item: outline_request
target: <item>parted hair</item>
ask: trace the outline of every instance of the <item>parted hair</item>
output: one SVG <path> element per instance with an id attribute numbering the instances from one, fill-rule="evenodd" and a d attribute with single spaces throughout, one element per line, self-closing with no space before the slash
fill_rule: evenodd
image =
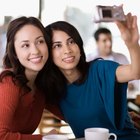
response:
<path id="1" fill-rule="evenodd" d="M 58 30 L 58 31 L 62 31 L 69 35 L 75 42 L 78 46 L 80 50 L 80 54 L 81 54 L 80 60 L 77 66 L 77 68 L 80 72 L 81 73 L 81 77 L 76 81 L 75 80 L 75 84 L 80 84 L 85 81 L 89 65 L 88 64 L 86 61 L 86 58 L 83 46 L 83 41 L 77 29 L 71 24 L 65 21 L 58 21 L 56 22 L 55 22 L 46 26 L 46 33 L 51 36 L 50 37 L 52 40 L 53 36 L 53 31 Z M 46 90 L 50 91 L 49 92 L 45 91 L 47 92 L 49 101 L 48 102 L 53 101 L 55 100 L 56 102 L 60 101 L 63 97 L 65 97 L 66 90 L 67 80 L 65 77 L 56 65 L 53 62 L 49 77 L 51 77 L 49 81 L 51 81 L 51 82 L 47 84 L 50 84 L 50 88 Z M 51 41 L 51 46 L 48 47 L 51 47 L 50 52 L 52 49 L 52 43 Z M 52 60 L 52 51 L 50 55 L 51 57 Z M 45 88 L 45 84 L 43 88 L 44 90 Z M 43 87 L 43 84 L 42 85 Z"/>

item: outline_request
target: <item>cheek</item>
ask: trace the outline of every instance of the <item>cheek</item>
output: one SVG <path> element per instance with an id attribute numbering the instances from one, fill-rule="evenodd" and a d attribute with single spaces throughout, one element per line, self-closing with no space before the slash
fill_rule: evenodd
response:
<path id="1" fill-rule="evenodd" d="M 81 56 L 81 54 L 77 55 L 76 60 L 77 65 L 78 64 L 80 60 Z"/>
<path id="2" fill-rule="evenodd" d="M 53 61 L 55 64 L 59 63 L 61 56 L 61 54 L 59 52 L 55 51 L 52 52 L 52 57 Z"/>
<path id="3" fill-rule="evenodd" d="M 81 55 L 81 53 L 79 49 L 76 49 L 78 50 L 74 53 L 76 53 L 76 57 L 80 57 Z"/>
<path id="4" fill-rule="evenodd" d="M 20 55 L 19 54 L 18 48 L 17 50 L 15 47 L 15 54 L 18 59 Z"/>
<path id="5" fill-rule="evenodd" d="M 49 56 L 48 49 L 45 53 L 44 51 L 44 57 L 45 55 L 44 59 L 45 57 L 45 61 L 47 61 Z"/>
<path id="6" fill-rule="evenodd" d="M 21 51 L 17 49 L 16 48 L 15 53 L 18 60 L 19 58 L 19 60 L 24 58 L 26 55 L 27 54 L 23 52 L 25 51 Z"/>
<path id="7" fill-rule="evenodd" d="M 45 55 L 49 55 L 48 49 L 46 48 L 45 47 L 42 51 Z"/>
<path id="8" fill-rule="evenodd" d="M 28 54 L 28 51 L 26 50 L 24 50 L 19 47 L 15 47 L 15 54 L 17 58 L 18 60 L 19 58 L 19 61 L 24 59 L 27 58 Z"/>

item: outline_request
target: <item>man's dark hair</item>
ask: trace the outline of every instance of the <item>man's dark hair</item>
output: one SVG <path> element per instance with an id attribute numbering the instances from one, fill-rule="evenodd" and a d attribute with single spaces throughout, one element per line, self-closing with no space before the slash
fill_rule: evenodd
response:
<path id="1" fill-rule="evenodd" d="M 98 41 L 100 33 L 101 34 L 110 34 L 111 36 L 111 31 L 108 29 L 104 27 L 102 27 L 98 28 L 95 32 L 94 35 L 93 35 L 96 41 Z"/>

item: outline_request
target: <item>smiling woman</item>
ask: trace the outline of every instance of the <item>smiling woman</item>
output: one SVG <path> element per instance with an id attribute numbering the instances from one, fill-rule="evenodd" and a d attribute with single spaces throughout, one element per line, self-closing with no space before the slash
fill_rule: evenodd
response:
<path id="1" fill-rule="evenodd" d="M 48 51 L 47 46 L 45 42 L 45 39 L 43 35 L 40 30 L 36 27 L 32 25 L 26 25 L 23 27 L 16 33 L 15 38 L 15 49 L 17 56 L 17 57 L 19 61 L 25 68 L 25 73 L 28 80 L 28 76 L 32 75 L 32 71 L 36 71 L 37 73 L 42 69 L 48 58 Z M 29 32 L 27 35 L 27 31 Z"/>
<path id="2" fill-rule="evenodd" d="M 50 60 L 48 55 L 49 51 L 48 47 L 50 43 L 50 40 L 46 33 L 44 28 L 41 22 L 37 18 L 33 17 L 19 17 L 10 22 L 8 27 L 7 34 L 6 50 L 5 55 L 3 61 L 4 69 L 0 75 L 0 134 L 0 140 L 42 140 L 42 135 L 31 135 L 36 129 L 40 121 L 43 111 L 45 107 L 45 95 L 42 91 L 40 82 L 42 81 L 42 73 L 45 69 L 46 73 L 49 68 Z"/>
<path id="3" fill-rule="evenodd" d="M 60 110 L 63 116 L 65 121 L 69 124 L 72 129 L 74 133 L 76 138 L 84 137 L 84 129 L 92 127 L 101 127 L 109 129 L 110 132 L 116 134 L 118 140 L 140 140 L 140 135 L 134 126 L 127 110 L 127 101 L 126 97 L 127 89 L 127 82 L 136 79 L 140 79 L 140 62 L 139 64 L 140 56 L 140 46 L 138 42 L 139 38 L 139 33 L 137 23 L 137 17 L 129 12 L 126 16 L 126 21 L 124 22 L 119 21 L 115 22 L 122 36 L 122 38 L 131 56 L 131 64 L 127 65 L 120 65 L 119 63 L 107 60 L 100 59 L 96 59 L 90 62 L 86 62 L 82 39 L 77 29 L 71 24 L 65 21 L 57 21 L 50 24 L 46 27 L 46 32 L 50 37 L 52 41 L 51 46 L 51 55 L 53 62 L 52 68 L 50 72 L 50 87 L 49 91 L 46 87 L 46 82 L 42 83 L 45 91 L 46 89 L 46 94 L 50 94 L 52 100 L 48 100 L 51 104 L 59 95 L 59 99 L 55 105 L 60 107 Z M 52 110 L 52 113 L 56 114 L 56 111 Z M 58 117 L 63 117 L 59 115 Z M 72 40 L 69 42 L 68 40 Z"/>
<path id="4" fill-rule="evenodd" d="M 76 66 L 78 64 L 80 57 L 80 51 L 78 46 L 73 39 L 74 38 L 69 37 L 66 33 L 58 30 L 57 32 L 57 30 L 55 31 L 54 32 L 52 49 L 52 54 L 54 63 L 65 73 L 66 72 L 67 74 L 67 72 L 62 70 L 68 69 L 68 75 L 66 74 L 67 76 L 71 73 L 69 73 L 71 68 L 72 67 Z M 71 54 L 71 52 L 74 52 L 74 54 Z"/>

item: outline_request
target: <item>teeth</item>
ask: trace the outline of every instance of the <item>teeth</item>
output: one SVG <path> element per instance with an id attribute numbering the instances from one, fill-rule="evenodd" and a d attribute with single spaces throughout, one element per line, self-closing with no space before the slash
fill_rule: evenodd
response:
<path id="1" fill-rule="evenodd" d="M 72 62 L 74 59 L 74 57 L 69 57 L 62 60 L 65 62 Z"/>
<path id="2" fill-rule="evenodd" d="M 36 57 L 38 58 L 32 58 L 28 60 L 32 62 L 34 63 L 37 63 L 41 61 L 41 57 Z"/>

